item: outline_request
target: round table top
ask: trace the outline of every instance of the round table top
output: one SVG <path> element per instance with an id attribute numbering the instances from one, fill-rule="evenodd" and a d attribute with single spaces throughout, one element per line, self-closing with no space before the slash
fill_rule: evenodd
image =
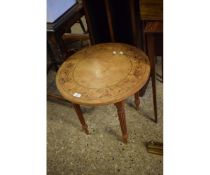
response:
<path id="1" fill-rule="evenodd" d="M 104 43 L 87 47 L 79 51 L 71 56 L 62 64 L 57 73 L 56 78 L 56 84 L 59 91 L 64 98 L 69 101 L 77 104 L 88 105 L 99 105 L 115 103 L 125 99 L 135 93 L 143 87 L 147 81 L 149 77 L 150 71 L 150 65 L 148 57 L 144 53 L 144 52 L 137 48 L 126 44 L 118 43 Z"/>

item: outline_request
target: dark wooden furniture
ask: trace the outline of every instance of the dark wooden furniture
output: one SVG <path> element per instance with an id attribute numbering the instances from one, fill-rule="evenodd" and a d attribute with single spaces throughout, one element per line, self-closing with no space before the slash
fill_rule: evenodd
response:
<path id="1" fill-rule="evenodd" d="M 85 29 L 81 21 L 81 17 L 84 16 L 84 10 L 82 4 L 77 2 L 76 0 L 57 1 L 51 0 L 47 0 L 48 4 L 47 9 L 48 7 L 47 29 L 47 43 L 48 53 L 50 56 L 50 63 L 47 68 L 47 74 L 52 67 L 57 71 L 58 69 L 58 65 L 61 65 L 64 61 L 68 55 L 72 54 L 71 50 L 70 52 L 69 52 L 66 47 L 66 43 L 73 42 L 76 40 L 78 41 L 85 40 L 89 38 L 88 34 L 75 34 L 69 33 L 70 31 L 71 26 L 76 23 L 79 22 L 84 33 L 86 33 Z M 56 95 L 52 93 L 48 93 L 47 96 L 48 99 L 66 101 L 60 96 Z"/>
<path id="2" fill-rule="evenodd" d="M 47 41 L 53 53 L 53 57 L 52 58 L 53 64 L 61 64 L 65 59 L 67 55 L 67 52 L 62 36 L 65 32 L 68 29 L 80 19 L 84 14 L 84 12 L 82 4 L 76 3 L 63 14 L 54 21 L 52 22 L 47 22 Z"/>
<path id="3" fill-rule="evenodd" d="M 149 57 L 151 65 L 151 77 L 152 81 L 153 101 L 155 119 L 155 123 L 156 122 L 158 121 L 157 116 L 157 109 L 156 88 L 156 71 L 155 67 L 156 63 L 156 56 L 161 54 L 162 58 L 162 79 L 163 77 L 163 0 L 140 0 L 140 7 L 139 5 L 140 11 L 140 20 L 142 21 L 143 41 L 144 45 L 143 47 L 145 52 L 146 52 Z M 145 89 L 146 89 L 147 83 L 144 88 Z M 144 94 L 143 92 L 142 95 Z"/>
<path id="4" fill-rule="evenodd" d="M 163 0 L 140 0 L 140 7 L 139 5 L 140 11 L 140 19 L 142 22 L 142 27 L 144 43 L 144 49 L 147 53 L 147 42 L 145 37 L 145 33 L 154 33 L 155 35 L 155 51 L 157 54 L 162 56 L 163 54 L 163 34 L 162 36 L 163 30 Z"/>
<path id="5" fill-rule="evenodd" d="M 146 44 L 147 53 L 150 59 L 151 67 L 151 74 L 152 84 L 153 98 L 153 102 L 155 118 L 155 122 L 157 122 L 158 121 L 157 116 L 157 108 L 156 91 L 156 55 L 156 49 L 155 40 L 158 34 L 161 34 L 163 31 L 163 27 L 162 22 L 158 21 L 155 21 L 151 22 L 147 22 L 147 24 L 145 27 L 144 32 L 145 36 Z M 162 59 L 162 73 L 163 71 L 163 57 Z"/>
<path id="6" fill-rule="evenodd" d="M 141 34 L 140 29 L 141 27 L 139 21 L 139 0 L 82 0 L 84 8 L 86 20 L 90 35 L 91 43 L 94 44 L 108 42 L 120 42 L 130 44 L 137 46 L 141 48 L 142 44 Z"/>
<path id="7" fill-rule="evenodd" d="M 97 44 L 83 49 L 71 56 L 62 64 L 57 73 L 56 78 L 56 84 L 59 91 L 64 98 L 72 103 L 84 130 L 88 134 L 88 129 L 83 116 L 79 105 L 98 106 L 98 105 L 115 104 L 117 110 L 122 133 L 123 142 L 127 143 L 128 136 L 125 116 L 124 101 L 126 98 L 135 94 L 135 100 L 136 108 L 138 111 L 140 102 L 139 97 L 139 90 L 144 86 L 148 79 L 150 74 L 150 65 L 149 60 L 142 50 L 130 45 L 117 43 L 107 43 L 103 44 Z M 121 66 L 115 66 L 119 64 Z"/>
<path id="8" fill-rule="evenodd" d="M 139 9 L 140 7 L 140 16 L 141 20 L 148 21 L 152 21 L 150 20 L 154 21 L 163 20 L 163 0 L 140 0 Z"/>

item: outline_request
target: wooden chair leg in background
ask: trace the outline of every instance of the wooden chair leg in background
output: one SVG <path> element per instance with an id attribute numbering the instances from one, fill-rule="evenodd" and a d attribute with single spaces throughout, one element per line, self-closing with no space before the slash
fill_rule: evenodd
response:
<path id="1" fill-rule="evenodd" d="M 140 102 L 139 91 L 135 93 L 134 98 L 135 96 L 135 102 L 137 112 L 140 108 L 139 105 L 140 107 Z"/>
<path id="2" fill-rule="evenodd" d="M 86 134 L 89 134 L 88 128 L 87 124 L 86 124 L 81 110 L 80 105 L 76 104 L 73 104 L 73 106 L 78 117 L 82 126 L 82 127 Z"/>
<path id="3" fill-rule="evenodd" d="M 128 136 L 126 124 L 125 112 L 124 105 L 124 101 L 119 102 L 115 103 L 116 109 L 117 107 L 118 116 L 121 128 L 123 141 L 126 145 L 127 144 Z"/>
<path id="4" fill-rule="evenodd" d="M 154 111 L 155 119 L 154 121 L 157 123 L 158 119 L 157 118 L 157 107 L 156 90 L 156 77 L 155 60 L 155 47 L 154 34 L 150 33 L 148 33 L 147 36 L 147 44 L 148 52 L 148 56 L 150 60 L 151 68 L 151 72 L 150 76 L 151 74 L 152 84 L 153 100 Z"/>
<path id="5" fill-rule="evenodd" d="M 143 97 L 145 93 L 149 83 L 150 79 L 151 78 L 149 78 L 145 85 L 142 87 L 143 88 L 139 90 L 139 96 L 142 97 Z"/>
<path id="6" fill-rule="evenodd" d="M 152 81 L 153 100 L 153 104 L 154 108 L 155 120 L 154 120 L 157 124 L 157 108 L 156 91 L 156 66 L 155 68 L 156 63 L 156 59 L 155 58 L 156 54 L 155 36 L 156 38 L 158 33 L 158 35 L 163 33 L 163 25 L 162 21 L 151 21 L 146 23 L 145 22 L 144 35 L 145 33 L 145 38 L 147 49 L 147 53 L 150 60 L 151 68 L 151 74 L 150 74 Z M 163 69 L 163 65 L 162 63 L 162 67 Z M 160 46 L 162 45 L 157 45 Z M 158 50 L 160 50 L 159 48 Z"/>

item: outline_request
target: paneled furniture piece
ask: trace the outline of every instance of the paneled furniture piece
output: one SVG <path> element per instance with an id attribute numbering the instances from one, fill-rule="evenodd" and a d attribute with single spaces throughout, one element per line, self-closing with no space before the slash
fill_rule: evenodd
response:
<path id="1" fill-rule="evenodd" d="M 88 128 L 86 124 L 79 105 L 97 106 L 100 105 L 113 104 L 116 106 L 117 110 L 122 133 L 123 142 L 127 144 L 128 137 L 125 114 L 124 103 L 125 99 L 135 94 L 135 102 L 137 110 L 139 109 L 140 100 L 139 97 L 139 91 L 145 84 L 148 80 L 150 73 L 150 65 L 148 57 L 144 53 L 143 51 L 131 45 L 119 43 L 105 43 L 101 44 L 97 44 L 83 49 L 69 57 L 61 66 L 58 71 L 56 77 L 56 84 L 59 91 L 64 98 L 72 103 L 84 130 L 88 135 Z"/>

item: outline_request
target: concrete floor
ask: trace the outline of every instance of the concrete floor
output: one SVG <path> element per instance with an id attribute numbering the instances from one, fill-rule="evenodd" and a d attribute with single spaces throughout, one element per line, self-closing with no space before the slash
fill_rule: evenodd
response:
<path id="1" fill-rule="evenodd" d="M 80 123 L 71 105 L 71 104 L 63 102 L 59 103 L 54 101 L 47 101 L 47 175 L 112 175 L 116 174 L 127 175 L 156 175 L 163 174 L 163 156 L 151 154 L 146 151 L 145 143 L 149 141 L 163 141 L 163 112 L 162 108 L 163 104 L 163 93 L 162 95 L 163 84 L 157 81 L 157 92 L 158 114 L 158 124 L 156 124 L 150 119 L 154 117 L 152 99 L 151 82 L 150 82 L 147 90 L 145 96 L 141 98 L 140 111 L 136 111 L 134 104 L 134 97 L 127 98 L 125 106 L 127 125 L 129 137 L 127 145 L 121 142 L 121 132 L 116 109 L 114 105 L 110 105 L 95 107 L 88 107 L 82 106 L 83 113 L 91 135 L 87 135 L 82 131 Z M 54 80 L 56 72 L 50 71 L 48 75 L 48 91 L 58 93 L 55 84 Z"/>

